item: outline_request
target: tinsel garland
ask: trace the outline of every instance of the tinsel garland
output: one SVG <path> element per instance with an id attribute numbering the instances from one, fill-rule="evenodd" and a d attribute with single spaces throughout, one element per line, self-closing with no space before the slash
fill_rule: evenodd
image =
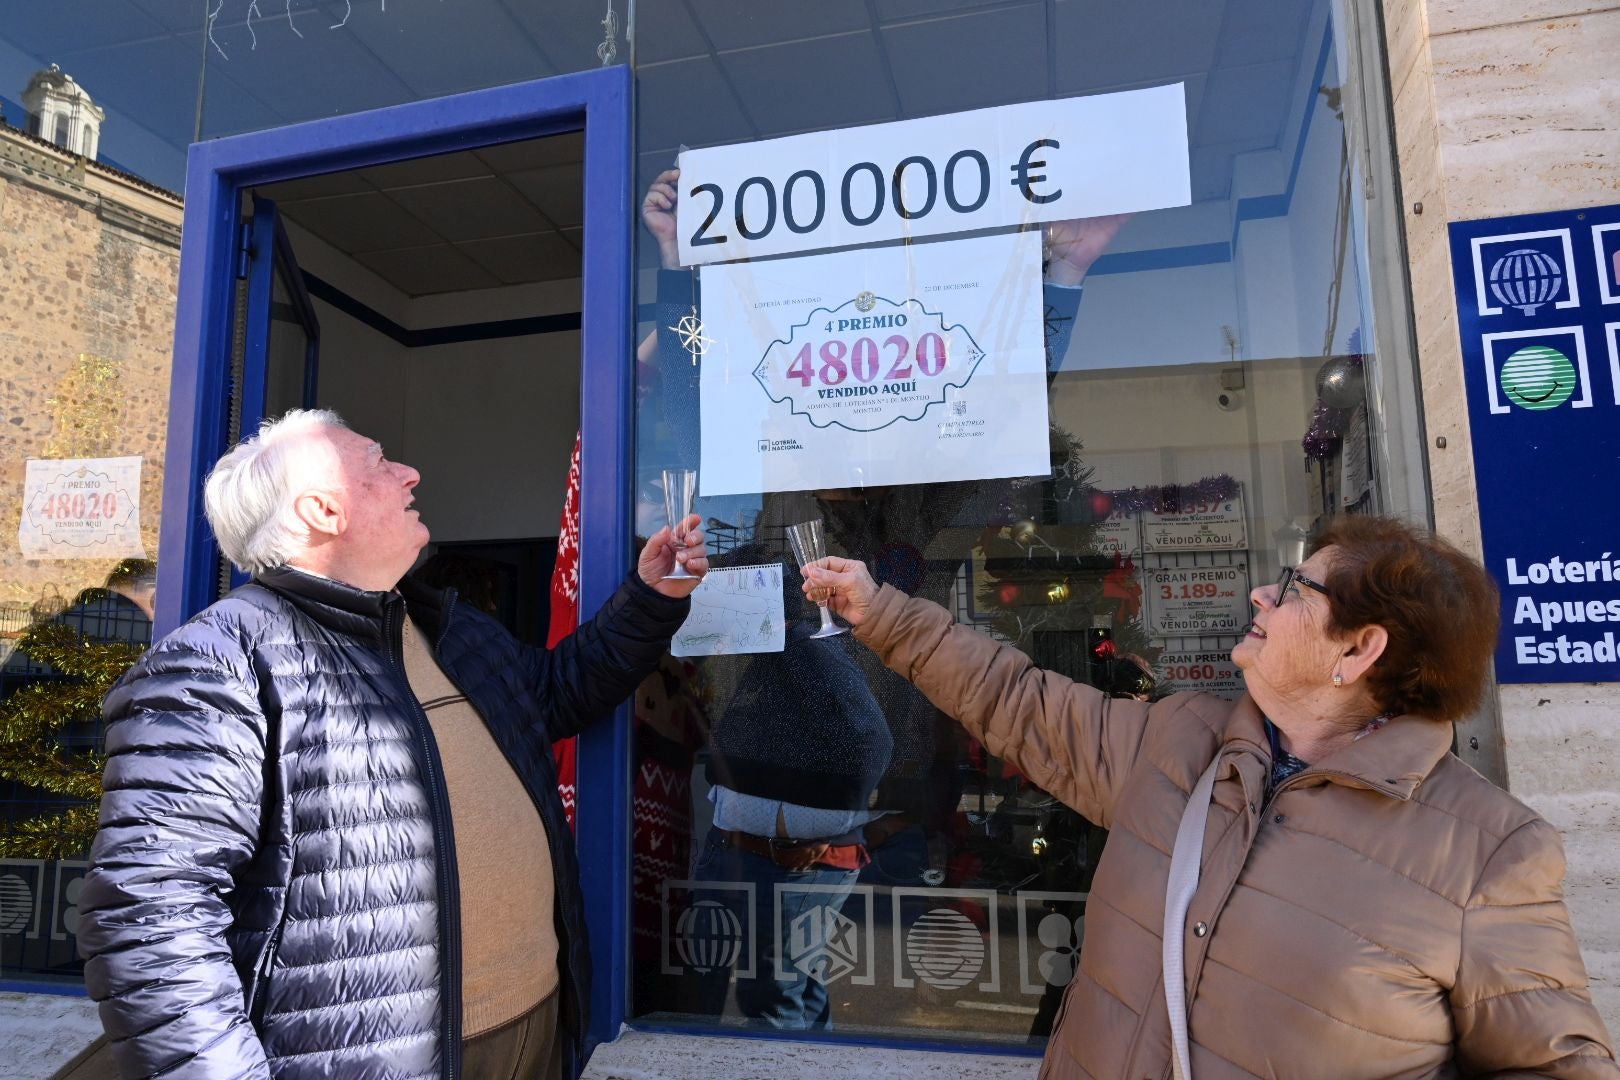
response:
<path id="1" fill-rule="evenodd" d="M 1301 442 L 1302 449 L 1308 457 L 1318 461 L 1324 461 L 1332 455 L 1342 440 L 1344 425 L 1351 414 L 1349 410 L 1335 409 L 1318 400 L 1315 406 L 1307 431 Z"/>
<path id="2" fill-rule="evenodd" d="M 1172 514 L 1181 512 L 1184 507 L 1220 502 L 1236 498 L 1240 491 L 1240 483 L 1230 475 L 1221 474 L 1205 477 L 1193 483 L 1144 486 L 1109 492 L 1113 512 L 1129 516 L 1138 516 L 1144 513 Z"/>
<path id="3" fill-rule="evenodd" d="M 17 648 L 36 662 L 51 666 L 58 675 L 19 688 L 0 703 L 0 778 L 56 795 L 85 800 L 85 805 L 58 810 L 26 820 L 6 822 L 0 840 L 0 856 L 19 858 L 62 858 L 84 851 L 94 835 L 104 758 L 98 753 L 67 751 L 55 736 L 72 723 L 94 721 L 107 690 L 141 653 L 141 648 L 127 643 L 90 641 L 60 623 L 41 623 L 26 633 Z"/>

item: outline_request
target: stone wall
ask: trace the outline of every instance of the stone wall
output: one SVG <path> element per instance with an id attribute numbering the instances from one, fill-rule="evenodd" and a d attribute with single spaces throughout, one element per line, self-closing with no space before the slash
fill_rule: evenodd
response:
<path id="1" fill-rule="evenodd" d="M 1620 48 L 1620 4 L 1556 0 L 1383 0 L 1436 522 L 1439 530 L 1477 555 L 1481 538 L 1446 227 L 1448 221 L 1620 203 L 1620 74 L 1613 61 Z M 1620 719 L 1620 687 L 1609 684 L 1503 686 L 1499 698 L 1510 789 L 1562 830 L 1569 864 L 1567 896 L 1598 1004 L 1612 1033 L 1620 1030 Z"/>
<path id="2" fill-rule="evenodd" d="M 178 263 L 180 200 L 7 129 L 0 129 L 0 634 L 14 633 L 27 608 L 71 599 L 83 587 L 100 584 L 117 559 L 105 557 L 61 560 L 25 559 L 17 541 L 27 459 L 141 456 L 141 535 L 148 558 L 157 553 Z"/>

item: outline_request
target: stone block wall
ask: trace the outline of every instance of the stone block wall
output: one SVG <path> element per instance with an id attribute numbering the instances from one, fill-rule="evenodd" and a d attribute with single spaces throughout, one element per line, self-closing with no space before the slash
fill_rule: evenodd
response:
<path id="1" fill-rule="evenodd" d="M 26 461 L 31 458 L 141 456 L 141 535 L 148 558 L 157 554 L 179 250 L 180 198 L 130 182 L 10 130 L 0 130 L 0 605 L 13 623 L 22 609 L 70 599 L 83 587 L 101 584 L 116 558 L 49 560 L 24 558 L 18 540 Z M 17 628 L 0 624 L 0 635 Z"/>

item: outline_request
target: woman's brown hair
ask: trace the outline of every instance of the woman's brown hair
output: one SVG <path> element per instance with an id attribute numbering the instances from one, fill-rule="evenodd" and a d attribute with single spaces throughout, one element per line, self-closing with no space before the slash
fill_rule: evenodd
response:
<path id="1" fill-rule="evenodd" d="M 1342 634 L 1376 623 L 1389 633 L 1388 646 L 1367 675 L 1371 693 L 1383 709 L 1451 722 L 1472 712 L 1484 695 L 1489 666 L 1497 641 L 1500 620 L 1498 588 L 1482 566 L 1446 541 L 1399 520 L 1370 516 L 1343 516 L 1331 520 L 1311 542 L 1312 553 L 1332 545 L 1335 557 L 1324 582 L 1329 590 L 1329 633 Z"/>

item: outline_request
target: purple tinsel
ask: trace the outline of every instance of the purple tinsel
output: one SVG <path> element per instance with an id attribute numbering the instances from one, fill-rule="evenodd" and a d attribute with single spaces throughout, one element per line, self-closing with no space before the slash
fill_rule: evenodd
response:
<path id="1" fill-rule="evenodd" d="M 1314 408 L 1308 429 L 1302 440 L 1302 448 L 1308 457 L 1320 461 L 1326 460 L 1337 448 L 1342 438 L 1343 427 L 1350 414 L 1348 410 L 1334 409 L 1319 401 Z"/>
<path id="2" fill-rule="evenodd" d="M 1133 487 L 1110 493 L 1114 513 L 1133 516 L 1148 512 L 1157 513 L 1178 513 L 1185 506 L 1225 501 L 1236 497 L 1240 490 L 1240 483 L 1228 474 L 1205 477 L 1191 484 Z"/>

